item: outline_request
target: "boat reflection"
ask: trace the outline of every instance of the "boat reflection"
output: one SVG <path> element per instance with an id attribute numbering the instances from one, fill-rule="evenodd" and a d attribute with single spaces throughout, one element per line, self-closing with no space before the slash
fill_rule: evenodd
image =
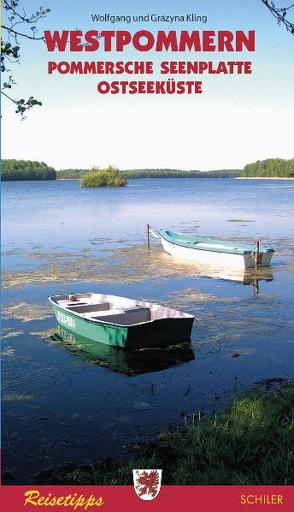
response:
<path id="1" fill-rule="evenodd" d="M 50 337 L 55 341 L 60 343 L 62 347 L 68 350 L 79 357 L 88 360 L 92 364 L 104 367 L 115 372 L 124 374 L 130 376 L 151 372 L 160 371 L 191 361 L 195 359 L 194 353 L 190 342 L 187 342 L 165 348 L 142 349 L 129 351 L 119 349 L 93 341 L 87 338 L 71 333 L 67 329 L 56 326 L 56 332 Z"/>
<path id="2" fill-rule="evenodd" d="M 267 269 L 258 269 L 260 270 L 256 270 L 246 271 L 244 274 L 242 281 L 241 281 L 243 285 L 252 285 L 254 293 L 258 294 L 260 290 L 260 284 L 258 284 L 262 281 L 268 282 L 273 281 L 274 277 L 271 271 Z"/>
<path id="3" fill-rule="evenodd" d="M 199 277 L 203 277 L 228 281 L 244 284 L 242 285 L 252 285 L 254 293 L 258 294 L 260 290 L 260 282 L 264 281 L 268 282 L 273 281 L 274 278 L 271 269 L 267 267 L 255 269 L 239 270 L 230 270 L 226 268 L 219 267 L 215 267 L 200 265 L 202 266 L 193 267 Z"/>

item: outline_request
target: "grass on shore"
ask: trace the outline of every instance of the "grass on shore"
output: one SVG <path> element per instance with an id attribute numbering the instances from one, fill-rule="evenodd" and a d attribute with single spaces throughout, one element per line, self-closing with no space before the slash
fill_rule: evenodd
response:
<path id="1" fill-rule="evenodd" d="M 81 185 L 84 187 L 93 187 L 91 188 L 100 187 L 121 187 L 125 185 L 127 181 L 125 177 L 121 175 L 118 169 L 111 166 L 107 167 L 109 168 L 103 169 L 93 168 L 93 169 L 81 177 Z"/>
<path id="2" fill-rule="evenodd" d="M 162 433 L 157 442 L 132 446 L 136 454 L 133 459 L 125 463 L 114 463 L 110 461 L 105 463 L 85 466 L 69 465 L 44 472 L 37 477 L 37 483 L 56 484 L 68 484 L 117 485 L 132 484 L 132 468 L 163 468 L 163 484 L 186 485 L 248 485 L 288 485 L 294 483 L 294 384 L 285 383 L 282 379 L 277 379 L 279 386 L 269 390 L 259 387 L 240 396 L 226 413 L 213 415 L 207 418 L 200 414 L 192 418 L 185 429 L 178 429 Z"/>

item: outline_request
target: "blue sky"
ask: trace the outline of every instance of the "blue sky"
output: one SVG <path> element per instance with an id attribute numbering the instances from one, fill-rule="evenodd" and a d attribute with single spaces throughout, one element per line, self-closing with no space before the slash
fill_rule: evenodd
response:
<path id="1" fill-rule="evenodd" d="M 3 117 L 4 131 L 1 157 L 42 160 L 58 168 L 86 168 L 96 165 L 101 167 L 111 163 L 121 168 L 163 167 L 193 169 L 239 168 L 251 161 L 271 157 L 293 158 L 292 128 L 290 124 L 294 109 L 293 93 L 294 87 L 293 52 L 294 39 L 284 28 L 279 26 L 260 0 L 159 2 L 149 1 L 134 2 L 49 0 L 43 4 L 51 9 L 48 17 L 38 23 L 39 32 L 45 29 L 104 29 L 137 31 L 144 28 L 153 32 L 160 30 L 256 30 L 256 52 L 240 54 L 201 54 L 153 53 L 143 54 L 129 49 L 121 55 L 97 53 L 85 55 L 90 60 L 154 60 L 155 64 L 162 60 L 252 60 L 254 73 L 250 76 L 203 76 L 203 94 L 187 96 L 100 96 L 96 91 L 96 83 L 104 77 L 47 75 L 47 60 L 81 60 L 81 55 L 68 52 L 62 55 L 57 52 L 50 54 L 42 42 L 24 41 L 21 46 L 21 64 L 12 69 L 18 84 L 13 91 L 15 96 L 33 96 L 43 101 L 43 107 L 32 110 L 25 121 L 19 120 L 9 102 L 3 101 Z M 122 15 L 149 14 L 178 15 L 192 13 L 209 17 L 206 24 L 179 23 L 175 24 L 152 23 L 144 24 L 100 24 L 91 22 L 91 13 Z M 39 2 L 22 0 L 28 13 L 39 8 Z"/>

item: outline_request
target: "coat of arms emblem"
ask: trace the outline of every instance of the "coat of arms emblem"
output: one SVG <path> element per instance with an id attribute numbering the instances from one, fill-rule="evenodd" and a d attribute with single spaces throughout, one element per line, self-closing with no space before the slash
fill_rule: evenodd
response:
<path id="1" fill-rule="evenodd" d="M 136 493 L 138 497 L 144 500 L 150 500 L 154 499 L 158 495 L 160 491 L 162 474 L 162 470 L 156 469 L 133 469 L 133 476 L 134 488 Z"/>

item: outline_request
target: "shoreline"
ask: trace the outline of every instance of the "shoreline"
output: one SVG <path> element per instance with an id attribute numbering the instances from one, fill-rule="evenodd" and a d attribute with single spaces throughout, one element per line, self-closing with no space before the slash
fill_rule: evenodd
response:
<path id="1" fill-rule="evenodd" d="M 219 180 L 223 179 L 242 180 L 283 180 L 290 181 L 294 180 L 294 177 L 236 177 L 230 176 L 232 177 L 197 176 L 165 176 L 138 176 L 134 177 L 127 177 L 128 180 L 145 179 L 167 179 L 165 180 L 182 178 L 191 179 L 215 179 Z M 40 182 L 41 181 L 57 181 L 55 182 L 62 181 L 80 181 L 81 178 L 58 178 L 58 177 L 54 180 L 42 180 L 44 179 L 36 180 L 38 179 L 32 180 L 8 180 L 2 179 L 2 182 L 22 182 L 26 181 L 27 182 L 36 181 Z"/>
<path id="2" fill-rule="evenodd" d="M 131 485 L 131 469 L 135 467 L 152 467 L 155 458 L 158 467 L 164 471 L 165 485 L 267 485 L 270 479 L 274 485 L 293 485 L 293 464 L 290 460 L 291 453 L 290 440 L 294 421 L 291 412 L 294 395 L 294 385 L 292 380 L 281 378 L 261 380 L 252 388 L 244 392 L 234 399 L 226 410 L 215 414 L 206 415 L 199 410 L 186 420 L 186 425 L 170 427 L 148 441 L 135 441 L 127 444 L 129 457 L 124 460 L 107 460 L 90 465 L 75 463 L 61 465 L 42 471 L 35 476 L 34 485 Z M 242 462 L 237 462 L 242 452 L 243 456 Z M 283 463 L 289 459 L 289 468 Z"/>
<path id="3" fill-rule="evenodd" d="M 232 179 L 241 180 L 294 180 L 294 177 L 236 177 Z"/>

